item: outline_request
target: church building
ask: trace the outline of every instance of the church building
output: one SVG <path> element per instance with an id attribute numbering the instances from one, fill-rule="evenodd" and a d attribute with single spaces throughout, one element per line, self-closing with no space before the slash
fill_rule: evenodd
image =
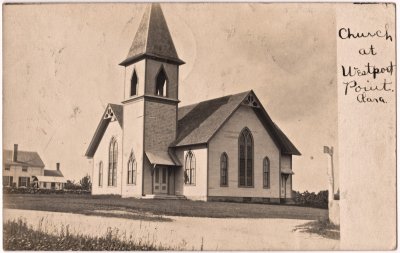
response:
<path id="1" fill-rule="evenodd" d="M 86 152 L 86 157 L 92 160 L 92 195 L 115 194 L 124 197 L 157 198 L 169 199 L 182 198 L 207 201 L 220 200 L 252 202 L 284 202 L 292 198 L 292 155 L 300 155 L 299 151 L 272 120 L 256 95 L 252 90 L 209 100 L 186 106 L 179 107 L 180 100 L 191 98 L 179 98 L 179 66 L 185 63 L 178 56 L 160 5 L 152 4 L 146 9 L 126 59 L 119 64 L 125 68 L 125 94 L 121 104 L 108 104 Z"/>

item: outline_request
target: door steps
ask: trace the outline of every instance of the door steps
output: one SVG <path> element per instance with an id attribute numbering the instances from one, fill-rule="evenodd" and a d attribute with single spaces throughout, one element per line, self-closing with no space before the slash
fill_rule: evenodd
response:
<path id="1" fill-rule="evenodd" d="M 150 195 L 146 195 L 141 197 L 141 199 L 152 199 L 169 200 L 182 200 L 186 199 L 186 197 L 181 195 L 175 195 L 157 194 L 152 194 Z"/>

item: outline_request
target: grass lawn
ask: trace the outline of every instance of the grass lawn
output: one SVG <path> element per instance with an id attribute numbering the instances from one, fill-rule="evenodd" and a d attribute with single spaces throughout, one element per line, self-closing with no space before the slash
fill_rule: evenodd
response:
<path id="1" fill-rule="evenodd" d="M 24 222 L 21 220 L 16 221 L 9 221 L 3 224 L 3 245 L 4 249 L 13 251 L 17 250 L 32 251 L 30 250 L 41 251 L 113 251 L 134 251 L 177 250 L 182 250 L 178 248 L 170 248 L 146 242 L 138 241 L 131 237 L 127 237 L 109 230 L 106 235 L 102 236 L 73 235 L 69 233 L 68 228 L 56 234 L 50 234 L 40 229 L 36 230 L 30 227 Z"/>
<path id="2" fill-rule="evenodd" d="M 39 210 L 46 211 L 76 213 L 88 215 L 93 215 L 119 217 L 135 219 L 156 219 L 160 221 L 169 221 L 164 216 L 215 217 L 213 218 L 283 218 L 292 219 L 319 220 L 327 219 L 328 215 L 328 210 L 315 208 L 284 205 L 261 204 L 241 203 L 215 202 L 206 202 L 183 200 L 162 200 L 123 198 L 116 196 L 67 195 L 31 194 L 3 194 L 3 208 L 16 209 Z"/>

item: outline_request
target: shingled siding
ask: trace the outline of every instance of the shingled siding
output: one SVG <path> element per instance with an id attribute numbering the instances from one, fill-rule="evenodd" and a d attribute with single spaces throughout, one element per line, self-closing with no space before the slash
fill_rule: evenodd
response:
<path id="1" fill-rule="evenodd" d="M 242 197 L 263 198 L 269 198 L 276 199 L 280 197 L 280 192 L 279 183 L 280 179 L 279 168 L 279 150 L 254 112 L 252 108 L 245 106 L 240 106 L 238 109 L 210 141 L 209 146 L 209 189 L 208 196 Z M 240 133 L 245 126 L 251 131 L 254 142 L 254 186 L 247 188 L 239 187 L 238 180 L 238 138 Z M 220 186 L 220 157 L 223 152 L 226 152 L 228 156 L 228 186 Z M 270 163 L 270 188 L 266 190 L 263 186 L 263 158 L 268 156 Z"/>
<path id="2" fill-rule="evenodd" d="M 93 159 L 92 187 L 92 195 L 111 194 L 121 194 L 121 183 L 122 161 L 122 130 L 117 120 L 112 122 L 110 122 L 102 138 L 94 156 Z M 109 152 L 109 145 L 112 137 L 116 137 L 118 144 L 118 153 L 117 176 L 117 182 L 116 186 L 108 186 L 108 168 L 109 158 L 108 160 Z M 99 164 L 101 160 L 103 163 L 103 176 L 102 187 L 99 187 Z"/>
<path id="3" fill-rule="evenodd" d="M 168 83 L 167 89 L 168 87 L 167 93 L 169 98 L 174 99 L 178 99 L 178 66 L 173 64 L 158 62 L 160 61 L 155 61 L 150 59 L 146 59 L 146 72 L 145 79 L 146 77 L 145 93 L 151 95 L 155 95 L 156 79 L 157 76 L 162 65 L 163 66 L 168 80 L 167 85 Z"/>
<path id="4" fill-rule="evenodd" d="M 134 71 L 135 69 L 138 80 L 137 89 L 137 95 L 139 96 L 144 95 L 145 79 L 145 60 L 143 60 L 131 65 L 126 67 L 125 70 L 125 96 L 124 94 L 125 99 L 127 99 L 131 98 L 130 94 L 131 90 L 131 81 L 133 73 L 133 69 Z"/>
<path id="5" fill-rule="evenodd" d="M 142 188 L 143 158 L 144 157 L 143 150 L 143 127 L 144 121 L 143 117 L 144 109 L 144 100 L 140 99 L 128 103 L 124 105 L 124 136 L 123 140 L 124 144 L 123 155 L 123 162 L 122 166 L 123 170 L 122 175 L 122 197 L 136 197 L 141 196 L 142 192 Z M 132 151 L 136 160 L 136 185 L 130 184 L 128 186 L 128 172 L 127 167 L 130 156 Z"/>
<path id="6" fill-rule="evenodd" d="M 145 101 L 145 128 L 144 132 L 145 138 L 145 151 L 158 150 L 167 152 L 168 146 L 175 140 L 176 132 L 176 105 L 168 104 L 160 102 Z"/>

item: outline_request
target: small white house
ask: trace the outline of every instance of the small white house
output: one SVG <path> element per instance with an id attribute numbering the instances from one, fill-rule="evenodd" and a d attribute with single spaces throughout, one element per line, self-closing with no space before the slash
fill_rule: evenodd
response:
<path id="1" fill-rule="evenodd" d="M 52 189 L 59 190 L 64 189 L 64 187 L 67 182 L 62 173 L 60 170 L 60 165 L 61 164 L 57 163 L 57 169 L 55 170 L 46 170 L 45 168 L 43 175 L 34 176 L 33 178 L 33 182 L 34 182 L 36 187 L 38 188 L 45 189 Z"/>
<path id="2" fill-rule="evenodd" d="M 63 189 L 66 181 L 60 170 L 60 164 L 57 162 L 57 170 L 46 170 L 42 160 L 37 152 L 23 151 L 18 150 L 18 144 L 14 144 L 14 150 L 3 150 L 3 186 L 24 187 L 31 187 L 55 189 Z"/>

